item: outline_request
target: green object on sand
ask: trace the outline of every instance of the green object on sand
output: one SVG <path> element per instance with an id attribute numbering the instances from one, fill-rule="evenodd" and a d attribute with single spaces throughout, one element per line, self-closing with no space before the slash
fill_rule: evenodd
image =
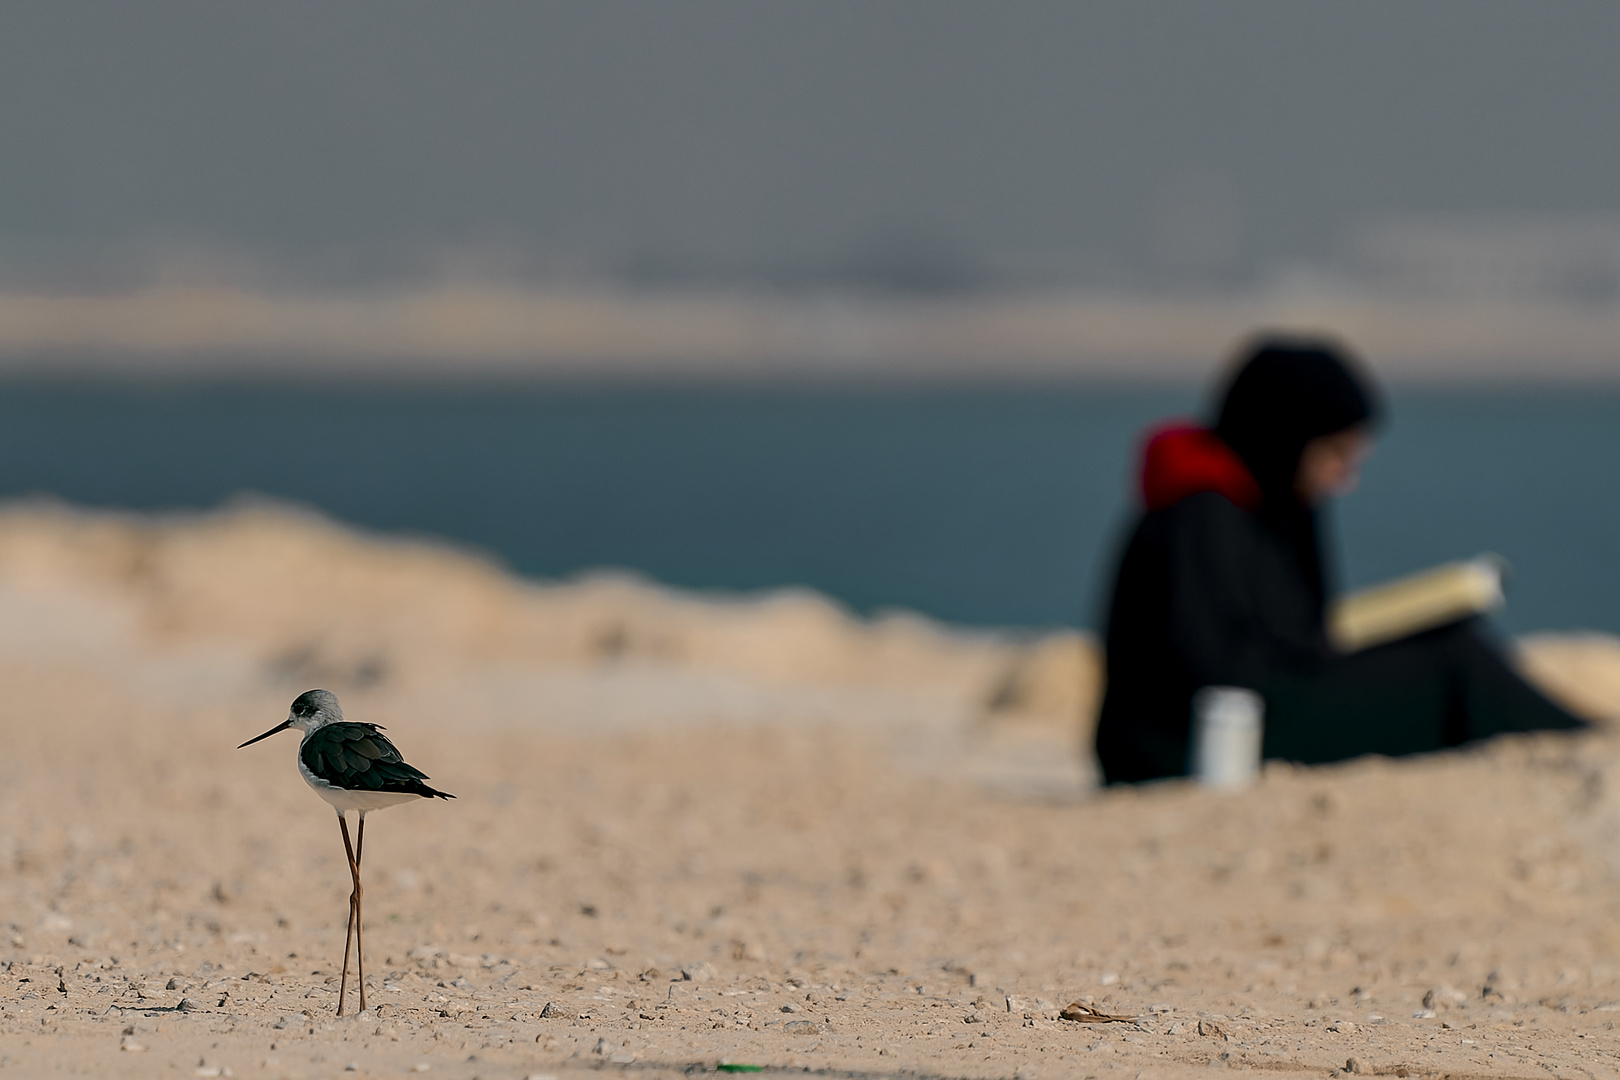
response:
<path id="1" fill-rule="evenodd" d="M 763 1071 L 764 1067 L 759 1065 L 722 1063 L 716 1066 L 718 1071 L 732 1073 L 751 1073 Z"/>

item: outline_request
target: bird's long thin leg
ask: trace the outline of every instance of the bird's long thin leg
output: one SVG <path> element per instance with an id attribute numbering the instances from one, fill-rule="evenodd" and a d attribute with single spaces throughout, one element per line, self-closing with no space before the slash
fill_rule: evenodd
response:
<path id="1" fill-rule="evenodd" d="M 354 919 L 356 942 L 356 950 L 361 1012 L 367 1011 L 366 986 L 364 967 L 363 930 L 363 890 L 360 877 L 360 862 L 363 854 L 364 832 L 366 812 L 362 809 L 358 814 L 358 831 L 354 864 L 354 884 L 355 910 Z"/>
<path id="2" fill-rule="evenodd" d="M 346 988 L 351 944 L 355 937 L 358 913 L 358 891 L 359 887 L 358 866 L 355 850 L 352 845 L 345 815 L 340 812 L 338 815 L 347 858 L 354 887 L 351 893 L 349 918 L 346 938 L 337 1015 L 343 1016 L 346 1000 Z"/>

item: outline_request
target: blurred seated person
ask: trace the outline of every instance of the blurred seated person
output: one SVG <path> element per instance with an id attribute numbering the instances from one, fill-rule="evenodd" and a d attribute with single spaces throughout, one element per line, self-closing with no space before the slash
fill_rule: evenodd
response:
<path id="1" fill-rule="evenodd" d="M 1548 700 L 1510 668 L 1476 617 L 1347 655 L 1331 646 L 1324 623 L 1333 582 L 1322 538 L 1322 509 L 1330 499 L 1353 488 L 1380 412 L 1376 391 L 1355 360 L 1330 341 L 1263 339 L 1237 368 L 1224 394 L 1213 430 L 1171 424 L 1151 436 L 1143 459 L 1143 511 L 1129 537 L 1114 583 L 1106 631 L 1107 685 L 1096 735 L 1096 750 L 1107 783 L 1138 782 L 1187 774 L 1191 697 L 1204 686 L 1237 686 L 1257 690 L 1264 700 L 1263 757 L 1322 764 L 1368 754 L 1403 755 L 1434 751 L 1505 732 L 1579 728 L 1584 724 Z"/>

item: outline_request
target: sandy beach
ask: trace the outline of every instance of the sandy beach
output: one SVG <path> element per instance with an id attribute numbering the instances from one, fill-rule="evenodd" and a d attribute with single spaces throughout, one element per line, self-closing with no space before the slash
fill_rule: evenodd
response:
<path id="1" fill-rule="evenodd" d="M 671 1077 L 733 1065 L 857 1077 L 1193 1076 L 1214 1068 L 1275 1074 L 1518 1077 L 1620 1076 L 1620 741 L 1620 642 L 1587 634 L 1522 642 L 1525 669 L 1599 723 L 1591 735 L 1510 739 L 1440 757 L 1309 770 L 1269 766 L 1255 790 L 1223 795 L 1180 783 L 1100 793 L 1081 747 L 1096 688 L 1095 650 L 1085 637 L 968 633 L 903 614 L 867 622 L 808 592 L 709 598 L 619 576 L 534 584 L 441 544 L 357 534 L 291 507 L 246 503 L 204 516 L 145 519 L 26 504 L 0 510 L 0 1072 L 16 1076 L 560 1077 L 592 1069 Z M 335 1017 L 349 884 L 334 815 L 297 777 L 291 732 L 238 752 L 312 685 L 337 691 L 350 719 L 378 722 L 454 802 L 410 805 L 370 817 L 365 851 L 367 1012 Z M 1114 1021 L 1063 1020 L 1072 1002 Z"/>

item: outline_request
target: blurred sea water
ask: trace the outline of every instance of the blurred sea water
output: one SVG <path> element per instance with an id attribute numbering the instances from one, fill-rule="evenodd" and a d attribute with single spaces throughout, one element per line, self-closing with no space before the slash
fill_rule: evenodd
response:
<path id="1" fill-rule="evenodd" d="M 737 590 L 806 584 L 864 611 L 902 606 L 957 623 L 1018 626 L 1098 626 L 1114 550 L 1130 518 L 1133 447 L 1141 427 L 1165 416 L 1199 411 L 1196 392 L 1111 386 L 867 389 L 674 387 L 445 386 L 365 387 L 343 384 L 41 383 L 0 384 L 0 498 L 48 495 L 83 505 L 149 510 L 210 508 L 244 491 L 297 501 L 364 528 L 438 536 L 489 552 L 523 574 L 554 578 L 597 567 L 627 567 L 670 585 Z M 1393 390 L 1391 419 L 1359 490 L 1332 510 L 1341 580 L 1351 587 L 1485 550 L 1504 554 L 1515 568 L 1504 626 L 1511 631 L 1589 628 L 1620 632 L 1620 389 Z"/>

